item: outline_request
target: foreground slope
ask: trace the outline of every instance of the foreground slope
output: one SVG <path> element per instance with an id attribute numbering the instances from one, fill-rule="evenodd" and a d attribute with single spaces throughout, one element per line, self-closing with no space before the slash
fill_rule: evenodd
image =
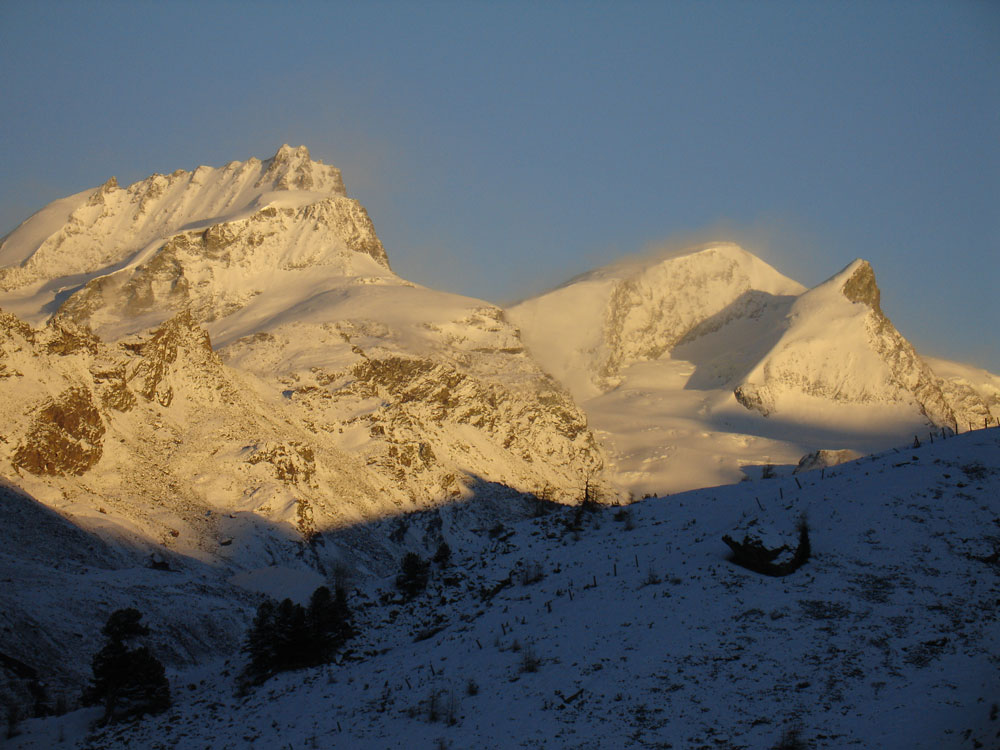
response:
<path id="1" fill-rule="evenodd" d="M 390 579 L 359 587 L 351 599 L 360 633 L 336 665 L 277 676 L 245 698 L 232 698 L 232 680 L 239 661 L 173 673 L 177 705 L 164 716 L 87 735 L 88 712 L 28 723 L 13 747 L 42 747 L 62 729 L 70 747 L 198 748 L 277 747 L 626 747 L 767 748 L 796 728 L 807 747 L 900 750 L 993 747 L 1000 741 L 1000 618 L 1000 530 L 1000 429 L 990 429 L 867 457 L 835 469 L 698 491 L 580 515 L 569 509 L 453 541 L 454 565 L 434 571 L 431 589 L 410 603 L 398 602 Z M 722 535 L 757 534 L 770 544 L 794 543 L 794 523 L 804 513 L 811 528 L 812 559 L 785 578 L 766 578 L 730 564 Z"/>
<path id="2" fill-rule="evenodd" d="M 745 465 L 788 464 L 817 449 L 874 451 L 937 428 L 960 429 L 994 423 L 1000 416 L 994 385 L 987 373 L 950 379 L 935 373 L 881 311 L 878 288 L 870 264 L 858 260 L 813 290 L 807 290 L 737 246 L 723 243 L 617 264 L 586 274 L 551 292 L 507 310 L 533 355 L 574 393 L 614 459 L 617 481 L 639 495 L 739 481 Z"/>

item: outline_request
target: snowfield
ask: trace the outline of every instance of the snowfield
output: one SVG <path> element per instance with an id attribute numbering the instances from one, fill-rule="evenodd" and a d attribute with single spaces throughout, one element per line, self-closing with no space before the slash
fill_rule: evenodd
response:
<path id="1" fill-rule="evenodd" d="M 770 748 L 796 728 L 806 747 L 899 750 L 1000 747 L 1000 564 L 1000 429 L 989 429 L 887 451 L 832 468 L 794 474 L 780 466 L 772 477 L 596 510 L 540 506 L 539 517 L 452 535 L 447 516 L 439 532 L 454 550 L 451 566 L 434 566 L 430 588 L 411 602 L 401 602 L 390 578 L 355 581 L 350 599 L 359 632 L 334 665 L 278 675 L 243 698 L 233 694 L 241 659 L 231 655 L 171 674 L 174 708 L 132 725 L 88 730 L 93 709 L 26 723 L 10 748 L 347 748 L 613 748 Z M 812 559 L 786 578 L 768 578 L 730 564 L 721 536 L 759 535 L 767 544 L 794 543 L 794 524 L 804 513 L 811 529 Z M 435 527 L 442 514 L 424 513 L 409 519 L 407 534 Z"/>

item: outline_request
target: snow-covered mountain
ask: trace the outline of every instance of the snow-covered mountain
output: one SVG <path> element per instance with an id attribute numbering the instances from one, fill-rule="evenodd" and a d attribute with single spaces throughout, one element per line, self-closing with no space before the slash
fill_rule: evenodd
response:
<path id="1" fill-rule="evenodd" d="M 983 371 L 955 374 L 942 362 L 940 376 L 914 350 L 881 310 L 879 290 L 869 263 L 858 260 L 816 288 L 807 290 L 734 244 L 712 244 L 676 254 L 648 257 L 620 263 L 585 274 L 550 292 L 513 306 L 507 313 L 538 362 L 571 390 L 612 455 L 619 483 L 637 493 L 659 493 L 740 480 L 745 465 L 795 463 L 804 454 L 819 449 L 871 451 L 899 443 L 930 428 L 965 429 L 991 423 L 1000 416 L 996 378 Z"/>
<path id="2" fill-rule="evenodd" d="M 516 329 L 504 321 L 500 310 L 487 303 L 416 286 L 394 275 L 366 211 L 345 193 L 339 170 L 311 160 L 306 149 L 283 146 L 272 158 L 154 176 L 121 190 L 112 179 L 100 188 L 53 203 L 24 223 L 0 243 L 0 261 L 5 261 L 0 306 L 34 325 L 91 330 L 100 341 L 128 348 L 127 340 L 171 319 L 207 329 L 216 355 L 245 379 L 233 389 L 261 400 L 263 414 L 281 414 L 318 437 L 296 440 L 304 447 L 284 453 L 317 454 L 311 442 L 322 442 L 353 457 L 336 465 L 362 464 L 377 490 L 337 499 L 336 505 L 354 508 L 353 518 L 439 503 L 465 495 L 472 484 L 493 482 L 523 492 L 540 492 L 550 485 L 557 496 L 574 497 L 589 477 L 599 475 L 602 459 L 583 417 L 567 394 L 525 354 Z M 178 389 L 144 393 L 166 410 Z M 204 489 L 207 495 L 240 495 L 248 488 Z M 325 484 L 308 471 L 310 483 Z"/>
<path id="3" fill-rule="evenodd" d="M 428 555 L 444 540 L 466 557 L 462 579 L 472 597 L 495 584 L 497 566 L 516 566 L 506 527 L 596 489 L 605 500 L 739 481 L 763 464 L 793 464 L 807 452 L 818 467 L 934 431 L 976 426 L 1000 415 L 1000 378 L 961 365 L 920 358 L 882 313 L 872 270 L 861 261 L 809 291 L 740 248 L 724 244 L 602 268 L 506 311 L 488 303 L 411 284 L 394 273 L 365 209 L 347 195 L 338 169 L 312 160 L 305 148 L 282 147 L 273 158 L 157 175 L 122 189 L 114 180 L 46 206 L 0 242 L 0 566 L 0 576 L 19 585 L 0 589 L 0 698 L 26 706 L 25 673 L 45 674 L 54 690 L 76 697 L 105 616 L 117 607 L 136 606 L 162 626 L 164 658 L 175 669 L 235 650 L 260 592 L 301 599 L 336 571 L 349 570 L 362 593 L 385 583 L 407 549 Z M 528 553 L 557 558 L 553 529 L 540 522 Z M 370 652 L 408 638 L 392 630 L 371 640 Z M 470 624 L 483 614 L 474 600 L 459 616 Z M 565 566 L 590 566 L 596 559 L 567 557 Z M 396 619 L 377 607 L 366 617 Z"/>

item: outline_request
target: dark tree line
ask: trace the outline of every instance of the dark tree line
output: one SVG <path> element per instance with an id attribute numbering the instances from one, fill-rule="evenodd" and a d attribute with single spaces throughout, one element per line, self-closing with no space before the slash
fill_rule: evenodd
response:
<path id="1" fill-rule="evenodd" d="M 307 608 L 286 598 L 279 603 L 269 600 L 260 604 L 242 650 L 249 656 L 249 662 L 241 677 L 244 686 L 259 685 L 278 672 L 315 666 L 329 662 L 337 651 L 354 632 L 344 590 L 338 586 L 334 595 L 327 587 L 320 587 L 313 592 Z"/>

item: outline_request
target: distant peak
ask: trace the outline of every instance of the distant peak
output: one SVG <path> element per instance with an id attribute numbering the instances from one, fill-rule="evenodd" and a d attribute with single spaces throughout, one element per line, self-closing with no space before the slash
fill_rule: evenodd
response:
<path id="1" fill-rule="evenodd" d="M 846 277 L 841 288 L 845 297 L 850 301 L 862 303 L 868 306 L 877 313 L 882 314 L 880 306 L 880 291 L 877 285 L 873 269 L 868 261 L 861 259 L 856 259 L 841 272 L 840 277 Z"/>

